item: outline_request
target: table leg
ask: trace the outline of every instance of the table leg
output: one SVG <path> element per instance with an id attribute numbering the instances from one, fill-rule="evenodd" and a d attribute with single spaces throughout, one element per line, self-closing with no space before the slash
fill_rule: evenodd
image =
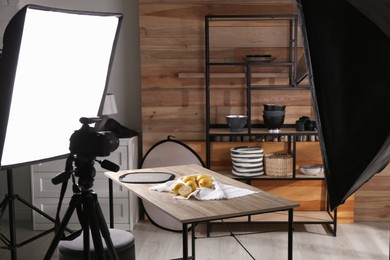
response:
<path id="1" fill-rule="evenodd" d="M 188 256 L 188 224 L 183 224 L 182 235 L 182 244 L 183 254 L 182 258 L 176 258 L 171 260 L 194 260 L 195 258 L 195 229 L 194 231 L 195 224 L 191 224 L 192 226 L 191 240 L 192 246 L 192 256 Z"/>
<path id="2" fill-rule="evenodd" d="M 109 184 L 109 218 L 110 228 L 114 228 L 114 217 L 113 200 L 113 181 L 109 178 L 108 182 Z"/>
<path id="3" fill-rule="evenodd" d="M 183 243 L 183 260 L 187 260 L 189 259 L 188 256 L 188 226 L 187 224 L 183 224 L 183 230 L 182 235 L 183 235 L 182 239 Z"/>
<path id="4" fill-rule="evenodd" d="M 192 224 L 191 227 L 191 235 L 192 233 L 191 237 L 192 249 L 192 254 L 191 259 L 195 260 L 193 259 L 195 259 L 195 224 Z"/>
<path id="5" fill-rule="evenodd" d="M 293 209 L 289 209 L 288 212 L 288 260 L 292 260 L 293 258 Z"/>

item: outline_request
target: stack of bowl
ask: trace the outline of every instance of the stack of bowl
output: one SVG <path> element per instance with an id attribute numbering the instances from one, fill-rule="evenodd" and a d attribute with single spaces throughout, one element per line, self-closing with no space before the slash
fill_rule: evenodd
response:
<path id="1" fill-rule="evenodd" d="M 237 147 L 231 148 L 231 157 L 233 165 L 232 174 L 239 176 L 248 177 L 260 176 L 264 174 L 263 162 L 264 152 L 262 147 L 258 146 L 241 146 Z"/>
<path id="2" fill-rule="evenodd" d="M 264 104 L 263 115 L 263 120 L 265 125 L 269 130 L 271 132 L 279 132 L 281 127 L 283 126 L 285 115 L 285 110 L 286 106 L 284 105 L 270 104 Z"/>

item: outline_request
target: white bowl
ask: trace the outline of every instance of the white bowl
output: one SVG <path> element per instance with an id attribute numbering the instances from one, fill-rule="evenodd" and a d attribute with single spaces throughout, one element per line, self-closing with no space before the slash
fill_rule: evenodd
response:
<path id="1" fill-rule="evenodd" d="M 299 168 L 300 172 L 301 172 L 306 175 L 315 175 L 322 174 L 323 172 L 323 165 L 321 164 L 304 164 L 299 166 L 301 167 Z"/>

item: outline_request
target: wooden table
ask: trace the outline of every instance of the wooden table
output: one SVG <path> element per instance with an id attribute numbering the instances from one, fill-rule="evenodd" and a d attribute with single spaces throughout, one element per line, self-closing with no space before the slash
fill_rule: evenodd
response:
<path id="1" fill-rule="evenodd" d="M 197 165 L 183 165 L 181 166 L 176 166 L 146 169 L 120 171 L 118 172 L 106 172 L 105 175 L 110 179 L 127 188 L 135 193 L 140 197 L 150 202 L 183 224 L 183 259 L 195 259 L 195 235 L 194 227 L 196 223 L 242 216 L 246 216 L 279 211 L 288 211 L 288 259 L 292 259 L 293 237 L 293 208 L 298 207 L 299 204 L 280 197 L 212 171 Z M 137 172 L 167 172 L 175 174 L 176 178 L 186 175 L 197 175 L 203 173 L 212 175 L 218 182 L 259 192 L 253 194 L 241 197 L 225 200 L 200 201 L 195 199 L 183 200 L 174 199 L 174 194 L 167 192 L 160 192 L 151 190 L 148 188 L 156 184 L 137 184 L 123 183 L 119 181 L 119 177 L 124 174 Z M 192 257 L 188 257 L 188 228 L 191 224 L 192 226 Z"/>

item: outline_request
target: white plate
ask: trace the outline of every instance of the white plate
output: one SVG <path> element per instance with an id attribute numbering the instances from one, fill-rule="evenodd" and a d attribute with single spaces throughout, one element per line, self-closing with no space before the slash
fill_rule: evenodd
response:
<path id="1" fill-rule="evenodd" d="M 303 164 L 302 166 L 301 164 L 299 168 L 300 172 L 301 172 L 306 175 L 315 175 L 322 174 L 323 172 L 323 165 L 321 164 Z"/>

